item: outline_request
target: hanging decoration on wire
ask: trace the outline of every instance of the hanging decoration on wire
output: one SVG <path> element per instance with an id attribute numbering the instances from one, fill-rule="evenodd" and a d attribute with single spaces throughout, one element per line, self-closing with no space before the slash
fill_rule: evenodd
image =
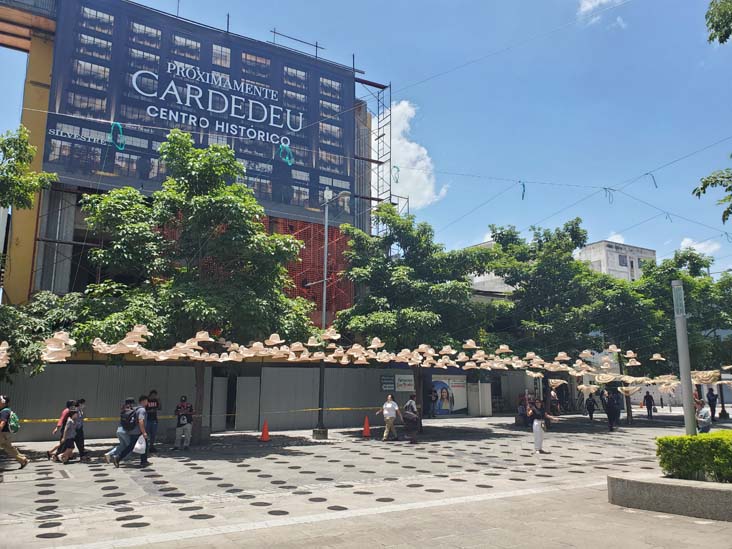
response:
<path id="1" fill-rule="evenodd" d="M 400 170 L 399 166 L 393 166 L 392 169 L 394 181 L 394 185 L 399 183 L 399 174 Z"/>
<path id="2" fill-rule="evenodd" d="M 280 159 L 284 161 L 287 165 L 291 167 L 294 163 L 294 154 L 291 148 L 288 145 L 280 143 L 278 154 Z"/>
<path id="3" fill-rule="evenodd" d="M 608 200 L 609 204 L 613 204 L 614 200 L 614 194 L 615 189 L 608 187 L 603 187 L 604 193 L 605 191 L 605 196 Z"/>
<path id="4" fill-rule="evenodd" d="M 673 220 L 669 212 L 664 212 L 665 214 L 665 219 L 670 222 L 673 223 Z"/>
<path id="5" fill-rule="evenodd" d="M 525 199 L 526 187 L 525 183 L 521 181 L 517 182 L 521 185 L 522 189 L 521 197 L 522 201 Z"/>
<path id="6" fill-rule="evenodd" d="M 118 122 L 112 122 L 108 136 L 108 140 L 110 144 L 113 144 L 118 151 L 124 151 L 126 144 L 126 139 L 123 130 L 122 125 Z"/>
<path id="7" fill-rule="evenodd" d="M 645 175 L 651 178 L 652 181 L 655 188 L 658 188 L 658 185 L 655 177 L 653 173 L 651 172 L 649 172 L 645 174 Z"/>
<path id="8" fill-rule="evenodd" d="M 728 243 L 732 243 L 732 235 L 729 234 L 731 233 L 725 232 L 723 234 L 725 237 Z"/>

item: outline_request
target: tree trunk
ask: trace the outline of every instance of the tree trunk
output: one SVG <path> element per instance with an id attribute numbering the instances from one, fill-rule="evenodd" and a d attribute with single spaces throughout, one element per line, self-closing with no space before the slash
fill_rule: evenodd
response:
<path id="1" fill-rule="evenodd" d="M 205 366 L 201 364 L 197 364 L 194 366 L 195 370 L 195 387 L 194 410 L 193 433 L 193 440 L 199 443 L 203 440 L 203 425 L 202 421 L 204 402 L 205 378 Z"/>
<path id="2" fill-rule="evenodd" d="M 418 431 L 420 434 L 423 433 L 423 429 L 422 418 L 424 413 L 423 398 L 423 374 L 421 366 L 417 364 L 414 371 L 416 401 L 420 415 L 419 413 L 420 418 L 419 422 Z"/>

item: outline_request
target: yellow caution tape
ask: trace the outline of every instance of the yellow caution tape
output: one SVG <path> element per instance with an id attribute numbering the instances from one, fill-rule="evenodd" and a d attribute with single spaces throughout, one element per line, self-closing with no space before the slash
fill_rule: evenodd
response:
<path id="1" fill-rule="evenodd" d="M 381 409 L 380 405 L 365 407 L 328 407 L 322 409 L 325 411 L 375 411 Z M 20 423 L 30 424 L 57 423 L 59 419 L 49 418 L 35 418 L 33 419 L 20 419 Z M 309 408 L 278 411 L 269 411 L 265 414 L 276 414 L 306 412 L 316 412 L 321 409 L 316 407 L 314 408 Z M 119 416 L 115 417 L 85 417 L 84 422 L 111 422 L 120 420 Z M 160 415 L 157 419 L 162 420 L 176 419 L 175 415 Z M 237 414 L 210 414 L 210 417 L 230 416 L 234 416 Z M 193 414 L 194 417 L 203 417 L 203 414 Z"/>

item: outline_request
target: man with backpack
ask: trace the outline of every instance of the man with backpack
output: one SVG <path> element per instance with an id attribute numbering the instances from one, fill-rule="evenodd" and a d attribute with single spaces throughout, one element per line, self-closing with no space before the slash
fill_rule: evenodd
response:
<path id="1" fill-rule="evenodd" d="M 132 452 L 140 436 L 144 437 L 145 441 L 145 445 L 144 452 L 140 453 L 140 467 L 143 468 L 150 464 L 147 458 L 148 454 L 148 435 L 146 429 L 146 407 L 148 399 L 148 395 L 141 395 L 138 400 L 138 405 L 133 409 L 131 414 L 125 411 L 121 416 L 121 426 L 129 433 L 130 441 L 126 448 L 119 454 L 115 454 L 112 459 L 115 467 L 119 468 L 119 462 Z M 130 423 L 132 423 L 132 428 L 130 429 Z"/>
<path id="2" fill-rule="evenodd" d="M 119 443 L 116 447 L 107 452 L 104 456 L 105 461 L 108 463 L 121 453 L 130 443 L 130 436 L 129 432 L 134 428 L 134 417 L 135 399 L 131 397 L 127 397 L 120 411 L 120 421 L 116 433 Z"/>
<path id="3" fill-rule="evenodd" d="M 19 452 L 12 444 L 11 435 L 18 432 L 19 428 L 19 420 L 17 415 L 9 406 L 10 400 L 7 395 L 0 395 L 0 447 L 9 456 L 17 460 L 20 464 L 20 468 L 23 469 L 30 462 L 29 458 Z"/>

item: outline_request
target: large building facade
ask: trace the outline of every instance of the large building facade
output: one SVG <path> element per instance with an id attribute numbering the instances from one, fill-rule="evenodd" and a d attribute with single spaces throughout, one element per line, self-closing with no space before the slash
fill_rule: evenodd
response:
<path id="1" fill-rule="evenodd" d="M 147 194 L 159 189 L 167 174 L 157 150 L 172 127 L 190 132 L 197 146 L 204 147 L 214 143 L 229 145 L 246 169 L 245 180 L 269 215 L 265 223 L 271 231 L 295 235 L 306 243 L 299 263 L 291 268 L 296 293 L 313 299 L 320 310 L 321 290 L 312 284 L 323 279 L 323 198 L 326 190 L 351 192 L 330 207 L 328 316 L 350 305 L 354 289 L 337 275 L 344 267 L 342 253 L 347 243 L 337 226 L 347 222 L 369 230 L 370 215 L 357 215 L 369 201 L 371 185 L 367 143 L 371 127 L 366 105 L 354 96 L 358 70 L 284 47 L 221 31 L 122 0 L 37 0 L 10 4 L 48 8 L 46 29 L 28 22 L 28 40 L 21 45 L 3 44 L 30 52 L 22 119 L 40 153 L 34 168 L 58 173 L 60 181 L 40 196 L 34 209 L 13 215 L 7 250 L 5 302 L 22 303 L 35 291 L 50 290 L 60 294 L 80 290 L 103 275 L 88 261 L 88 251 L 103 243 L 87 230 L 79 205 L 82 195 L 131 185 Z M 3 7 L 2 20 L 19 11 Z"/>
<path id="2" fill-rule="evenodd" d="M 605 240 L 589 244 L 581 249 L 578 254 L 578 259 L 589 262 L 590 268 L 595 271 L 610 275 L 616 278 L 633 281 L 641 277 L 644 262 L 656 262 L 656 250 Z"/>

